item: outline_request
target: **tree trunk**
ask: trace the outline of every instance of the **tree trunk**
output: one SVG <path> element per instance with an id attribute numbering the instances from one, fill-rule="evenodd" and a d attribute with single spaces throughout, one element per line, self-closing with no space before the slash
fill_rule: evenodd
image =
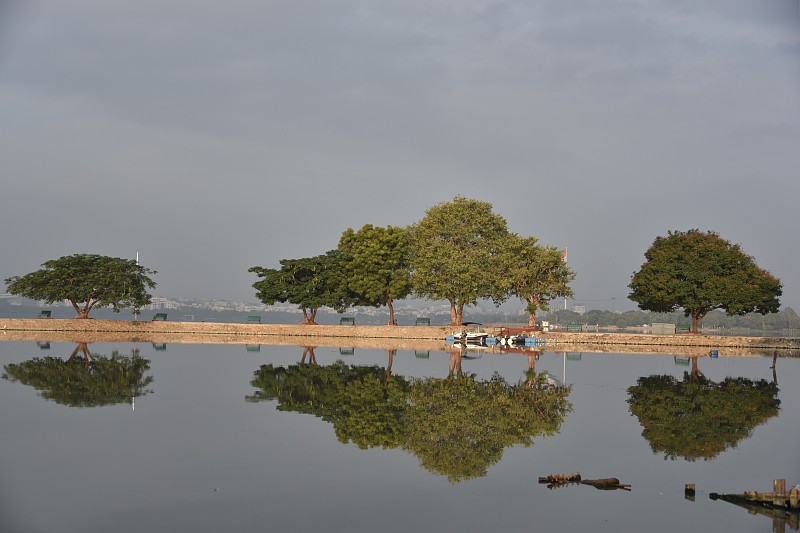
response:
<path id="1" fill-rule="evenodd" d="M 392 296 L 389 296 L 387 301 L 387 305 L 389 310 L 389 321 L 387 325 L 391 326 L 395 326 L 396 324 L 395 318 L 394 316 L 393 301 L 391 297 Z"/>
<path id="2" fill-rule="evenodd" d="M 692 320 L 691 329 L 691 334 L 699 334 L 699 322 L 704 316 L 706 314 L 699 311 L 691 311 L 690 315 Z"/>
<path id="3" fill-rule="evenodd" d="M 385 373 L 386 381 L 387 383 L 392 374 L 392 368 L 394 356 L 397 350 L 395 349 L 388 349 L 388 362 Z"/>
<path id="4" fill-rule="evenodd" d="M 305 364 L 305 360 L 308 355 L 309 358 L 308 364 L 311 365 L 317 364 L 314 351 L 317 346 L 303 346 L 303 354 L 300 363 L 301 365 Z"/>
<path id="5" fill-rule="evenodd" d="M 450 354 L 450 359 L 448 379 L 453 379 L 454 376 L 458 377 L 462 377 L 462 355 L 461 351 L 451 351 Z"/>
<path id="6" fill-rule="evenodd" d="M 315 317 L 317 312 L 317 308 L 309 308 L 307 309 L 303 307 L 302 310 L 305 321 L 304 324 L 307 325 L 318 325 L 315 321 Z"/>
<path id="7" fill-rule="evenodd" d="M 536 323 L 536 313 L 535 311 L 533 312 L 529 312 L 528 326 L 531 327 L 535 327 Z M 531 304 L 537 303 L 536 299 L 532 297 L 531 297 L 529 298 L 528 299 L 528 303 Z"/>
<path id="8" fill-rule="evenodd" d="M 451 320 L 449 325 L 454 326 L 461 325 L 462 321 L 461 313 L 459 312 L 463 309 L 463 305 L 459 306 L 457 305 L 455 300 L 450 300 L 451 308 Z"/>
<path id="9" fill-rule="evenodd" d="M 71 300 L 69 300 L 74 309 L 77 314 L 78 315 L 74 318 L 77 319 L 88 319 L 88 309 L 86 308 L 80 308 L 75 301 Z"/>

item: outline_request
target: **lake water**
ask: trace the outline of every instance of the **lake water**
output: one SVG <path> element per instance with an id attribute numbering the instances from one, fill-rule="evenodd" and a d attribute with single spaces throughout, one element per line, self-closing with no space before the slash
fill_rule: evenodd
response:
<path id="1" fill-rule="evenodd" d="M 692 360 L 665 355 L 576 353 L 504 354 L 469 352 L 459 362 L 468 382 L 451 405 L 436 403 L 459 379 L 447 380 L 452 365 L 456 377 L 460 356 L 446 352 L 322 347 L 218 345 L 127 343 L 45 343 L 2 341 L 0 347 L 4 378 L 0 380 L 0 530 L 6 533 L 91 532 L 432 531 L 761 532 L 796 529 L 796 521 L 784 524 L 708 496 L 713 492 L 771 491 L 773 479 L 785 478 L 789 486 L 800 482 L 800 358 L 777 359 L 753 357 L 699 357 L 692 379 Z M 556 416 L 541 422 L 499 396 L 553 399 L 560 381 L 571 388 Z M 550 488 L 537 480 L 542 475 L 579 472 L 584 479 L 616 477 L 631 490 L 600 490 L 580 483 Z M 93 376 L 102 368 L 107 380 L 87 379 L 80 372 L 85 353 L 98 357 Z M 481 392 L 496 372 L 502 379 L 490 398 Z M 693 502 L 683 491 L 686 483 L 697 484 Z M 538 375 L 537 386 L 525 387 L 533 371 Z M 533 434 L 531 446 L 521 445 L 527 432 Z M 73 353 L 78 364 L 64 365 Z"/>

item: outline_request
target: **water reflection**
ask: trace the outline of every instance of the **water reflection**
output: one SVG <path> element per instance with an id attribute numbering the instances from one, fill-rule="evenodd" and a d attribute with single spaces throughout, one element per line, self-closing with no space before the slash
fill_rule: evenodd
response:
<path id="1" fill-rule="evenodd" d="M 628 389 L 629 411 L 638 418 L 644 429 L 642 435 L 649 443 L 654 453 L 664 453 L 665 458 L 675 459 L 681 457 L 689 461 L 712 459 L 727 449 L 736 446 L 739 441 L 750 437 L 754 428 L 778 414 L 780 403 L 776 378 L 773 382 L 728 377 L 718 383 L 712 382 L 700 372 L 698 364 L 699 355 L 690 358 L 691 370 L 684 373 L 683 381 L 679 381 L 671 375 L 656 375 L 638 378 L 637 385 Z"/>
<path id="2" fill-rule="evenodd" d="M 41 358 L 37 357 L 17 364 L 8 364 L 4 366 L 3 379 L 28 385 L 37 390 L 42 397 L 60 404 L 75 407 L 93 407 L 132 402 L 136 396 L 143 396 L 150 392 L 146 387 L 153 381 L 153 377 L 144 375 L 149 369 L 149 360 L 139 357 L 137 349 L 133 349 L 130 357 L 125 357 L 114 351 L 109 357 L 91 353 L 87 343 L 78 343 L 66 362 L 60 358 L 50 356 Z"/>
<path id="3" fill-rule="evenodd" d="M 486 475 L 488 468 L 500 460 L 506 447 L 514 445 L 532 446 L 533 438 L 557 434 L 565 417 L 573 408 L 567 399 L 571 389 L 548 381 L 548 376 L 535 374 L 535 355 L 531 354 L 525 379 L 513 385 L 496 373 L 488 380 L 480 380 L 463 372 L 461 350 L 451 351 L 447 378 L 410 378 L 393 374 L 392 367 L 397 350 L 388 349 L 386 367 L 347 365 L 341 360 L 327 366 L 317 365 L 313 346 L 304 347 L 300 363 L 286 367 L 263 365 L 255 372 L 251 385 L 257 389 L 247 400 L 253 402 L 277 399 L 277 409 L 315 415 L 332 424 L 339 442 L 354 444 L 363 449 L 375 447 L 404 449 L 418 457 L 423 468 L 457 482 Z"/>

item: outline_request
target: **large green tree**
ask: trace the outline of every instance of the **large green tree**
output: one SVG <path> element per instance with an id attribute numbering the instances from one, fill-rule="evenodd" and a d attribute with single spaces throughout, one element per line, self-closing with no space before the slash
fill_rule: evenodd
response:
<path id="1" fill-rule="evenodd" d="M 329 307 L 342 312 L 353 302 L 348 292 L 344 278 L 343 254 L 335 250 L 322 255 L 309 258 L 279 260 L 280 269 L 273 269 L 256 266 L 248 270 L 263 278 L 252 285 L 257 291 L 256 295 L 264 304 L 271 305 L 277 302 L 287 302 L 296 305 L 302 310 L 306 324 L 316 324 L 315 318 L 319 307 Z"/>
<path id="2" fill-rule="evenodd" d="M 48 303 L 53 303 L 66 300 L 70 302 L 77 313 L 77 318 L 86 319 L 93 307 L 112 307 L 115 313 L 124 308 L 133 306 L 134 312 L 151 302 L 151 296 L 146 290 L 155 288 L 156 283 L 148 276 L 157 273 L 140 265 L 134 260 L 90 254 L 76 254 L 47 261 L 41 265 L 45 268 L 23 275 L 5 279 L 8 293 Z"/>
<path id="3" fill-rule="evenodd" d="M 720 384 L 709 381 L 697 369 L 697 357 L 692 357 L 692 372 L 686 372 L 682 381 L 670 375 L 656 375 L 639 378 L 636 386 L 628 388 L 630 412 L 638 418 L 643 428 L 642 436 L 647 440 L 655 453 L 664 453 L 665 458 L 673 459 L 680 457 L 690 461 L 713 458 L 750 436 L 754 428 L 779 413 L 778 386 L 765 380 L 727 377 Z"/>
<path id="4" fill-rule="evenodd" d="M 357 231 L 349 228 L 342 234 L 338 248 L 348 259 L 345 264 L 346 281 L 348 288 L 359 296 L 360 303 L 376 307 L 387 305 L 389 312 L 389 325 L 395 325 L 393 302 L 408 296 L 411 290 L 411 282 L 408 261 L 410 246 L 407 232 L 402 228 L 389 226 L 385 228 L 367 224 Z"/>
<path id="5" fill-rule="evenodd" d="M 493 212 L 490 203 L 458 196 L 452 201 L 438 204 L 428 209 L 424 218 L 408 228 L 411 244 L 410 264 L 412 271 L 412 286 L 417 295 L 436 300 L 448 300 L 451 307 L 451 325 L 460 325 L 463 320 L 463 309 L 465 305 L 476 304 L 479 298 L 489 298 L 497 302 L 505 300 L 502 265 L 499 259 L 508 233 L 506 220 Z"/>
<path id="6" fill-rule="evenodd" d="M 645 254 L 647 260 L 638 272 L 633 274 L 629 287 L 631 291 L 629 298 L 638 303 L 640 309 L 667 313 L 682 308 L 686 317 L 692 317 L 692 333 L 698 333 L 700 320 L 711 310 L 722 309 L 729 315 L 742 315 L 753 312 L 764 314 L 777 312 L 780 306 L 779 297 L 782 293 L 781 282 L 767 271 L 758 267 L 753 258 L 743 252 L 738 244 L 732 244 L 715 233 L 693 229 L 685 232 L 670 231 L 667 237 L 658 236 Z"/>
<path id="7" fill-rule="evenodd" d="M 575 274 L 568 266 L 561 251 L 557 248 L 539 245 L 535 237 L 524 238 L 515 234 L 509 234 L 505 248 L 506 258 L 504 262 L 505 275 L 504 279 L 508 286 L 509 295 L 518 297 L 527 304 L 526 310 L 529 314 L 528 326 L 536 325 L 536 314 L 538 310 L 549 311 L 549 301 L 559 297 L 573 297 L 574 293 L 568 284 L 575 278 Z"/>

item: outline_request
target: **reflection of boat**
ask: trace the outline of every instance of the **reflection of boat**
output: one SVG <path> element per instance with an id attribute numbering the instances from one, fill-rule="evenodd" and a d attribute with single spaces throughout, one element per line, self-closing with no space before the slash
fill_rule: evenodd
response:
<path id="1" fill-rule="evenodd" d="M 549 371 L 545 371 L 540 373 L 538 377 L 538 381 L 540 386 L 545 388 L 558 387 L 562 386 L 561 382 L 551 373 Z"/>
<path id="2" fill-rule="evenodd" d="M 516 333 L 518 334 L 509 335 L 501 338 L 500 340 L 501 344 L 506 345 L 524 345 L 527 338 L 529 338 L 527 334 L 523 333 Z"/>

